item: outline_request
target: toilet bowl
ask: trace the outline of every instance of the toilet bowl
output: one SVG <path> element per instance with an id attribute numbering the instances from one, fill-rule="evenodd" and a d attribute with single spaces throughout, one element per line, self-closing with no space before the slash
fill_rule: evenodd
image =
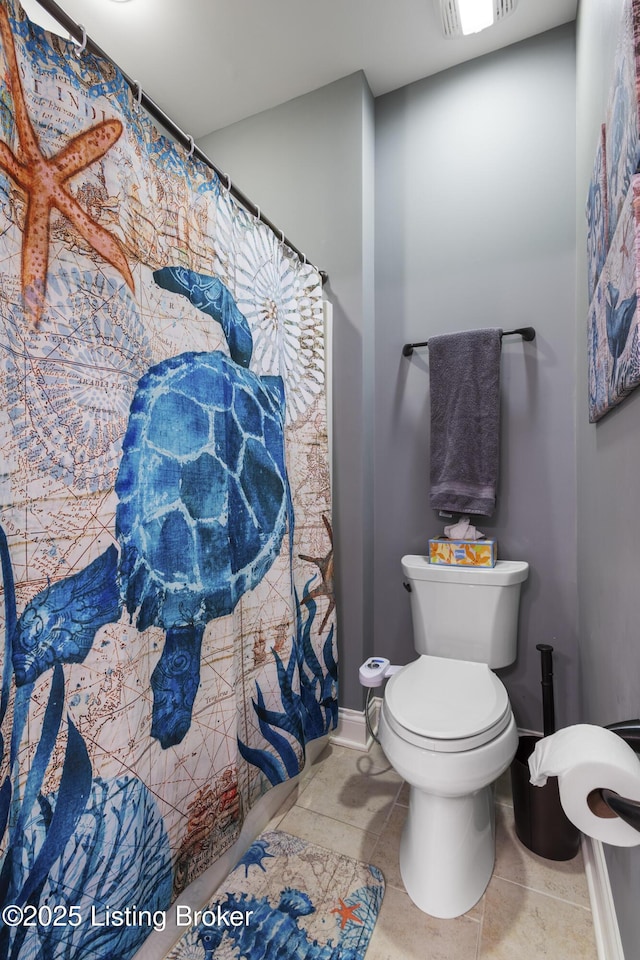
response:
<path id="1" fill-rule="evenodd" d="M 495 858 L 494 783 L 509 766 L 519 745 L 517 729 L 505 687 L 491 668 L 512 662 L 515 657 L 520 586 L 529 572 L 527 563 L 503 563 L 502 569 L 477 570 L 431 569 L 426 558 L 405 557 L 402 565 L 410 590 L 417 658 L 388 679 L 377 734 L 388 761 L 410 786 L 409 810 L 400 845 L 400 872 L 408 894 L 421 910 L 436 917 L 452 918 L 467 912 L 481 897 L 491 877 Z"/>
<path id="2" fill-rule="evenodd" d="M 410 807 L 400 846 L 400 871 L 406 890 L 413 901 L 424 913 L 448 919 L 465 913 L 480 899 L 491 877 L 495 856 L 494 806 L 492 784 L 508 768 L 519 744 L 517 730 L 504 686 L 485 665 L 423 656 L 390 679 L 382 706 L 378 737 L 389 762 L 410 785 Z M 407 699 L 406 690 L 427 679 L 437 688 L 437 698 Z M 475 675 L 487 696 L 487 701 L 470 698 L 468 686 Z M 454 720 L 446 737 L 446 718 Z"/>

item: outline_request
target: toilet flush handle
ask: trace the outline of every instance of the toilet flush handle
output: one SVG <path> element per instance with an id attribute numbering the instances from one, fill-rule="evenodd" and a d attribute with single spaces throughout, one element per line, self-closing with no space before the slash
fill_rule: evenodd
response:
<path id="1" fill-rule="evenodd" d="M 403 585 L 407 592 L 412 592 L 412 589 L 411 584 L 405 581 L 403 581 Z"/>

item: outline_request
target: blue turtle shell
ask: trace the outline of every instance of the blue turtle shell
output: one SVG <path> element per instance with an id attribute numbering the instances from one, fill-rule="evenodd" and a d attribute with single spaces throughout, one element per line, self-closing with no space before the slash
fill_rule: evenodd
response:
<path id="1" fill-rule="evenodd" d="M 167 630 L 179 625 L 199 625 L 232 612 L 243 593 L 257 585 L 278 555 L 287 522 L 289 501 L 284 450 L 284 387 L 280 377 L 258 376 L 221 352 L 198 353 L 190 352 L 165 360 L 150 369 L 140 381 L 132 403 L 115 490 L 119 499 L 116 514 L 116 535 L 121 546 L 120 575 L 125 606 L 141 631 L 154 624 Z"/>

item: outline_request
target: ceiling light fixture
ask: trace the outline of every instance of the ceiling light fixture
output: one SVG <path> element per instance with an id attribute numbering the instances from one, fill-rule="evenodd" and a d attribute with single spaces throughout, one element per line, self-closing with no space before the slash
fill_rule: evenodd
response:
<path id="1" fill-rule="evenodd" d="M 444 34 L 448 37 L 457 37 L 477 33 L 493 25 L 512 13 L 517 4 L 517 0 L 437 0 L 440 12 Z"/>

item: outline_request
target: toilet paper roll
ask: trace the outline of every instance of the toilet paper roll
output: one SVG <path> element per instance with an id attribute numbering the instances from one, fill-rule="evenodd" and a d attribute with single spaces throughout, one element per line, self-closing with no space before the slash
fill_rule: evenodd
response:
<path id="1" fill-rule="evenodd" d="M 595 814 L 588 804 L 589 795 L 601 788 L 609 789 L 628 799 L 640 801 L 640 760 L 629 745 L 616 734 L 599 726 L 582 724 L 569 727 L 539 741 L 529 761 L 531 783 L 537 786 L 545 785 L 548 776 L 557 776 L 561 804 L 568 819 L 580 830 L 591 837 L 616 846 L 640 846 L 640 833 L 618 817 L 604 818 Z"/>

